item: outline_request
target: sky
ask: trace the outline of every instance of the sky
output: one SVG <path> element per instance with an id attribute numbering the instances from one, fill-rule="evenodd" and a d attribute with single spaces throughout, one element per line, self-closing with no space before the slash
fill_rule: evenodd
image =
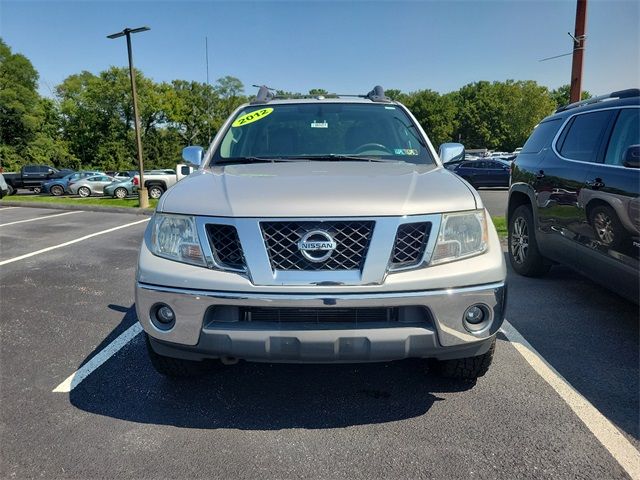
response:
<path id="1" fill-rule="evenodd" d="M 571 56 L 540 62 L 542 58 L 570 52 L 573 44 L 567 32 L 574 32 L 576 0 L 538 1 L 337 1 L 333 2 L 211 1 L 60 1 L 0 0 L 0 35 L 15 53 L 26 54 L 40 74 L 40 92 L 48 97 L 67 76 L 85 70 L 97 73 L 112 65 L 127 66 L 125 39 L 110 40 L 105 37 L 126 27 L 149 26 L 152 30 L 133 36 L 135 66 L 156 81 L 187 80 L 206 81 L 205 36 L 209 46 L 209 76 L 212 83 L 219 77 L 232 74 L 244 83 L 247 93 L 253 93 L 252 84 L 264 84 L 277 89 L 303 93 L 314 87 L 341 94 L 365 93 L 376 85 L 408 91 L 431 89 L 445 94 L 474 81 L 534 80 L 553 89 L 570 81 Z M 640 1 L 589 0 L 583 88 L 593 94 L 640 86 Z"/>

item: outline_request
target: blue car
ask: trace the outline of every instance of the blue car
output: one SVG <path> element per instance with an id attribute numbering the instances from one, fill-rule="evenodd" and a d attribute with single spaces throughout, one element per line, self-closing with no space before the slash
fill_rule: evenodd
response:
<path id="1" fill-rule="evenodd" d="M 97 171 L 82 171 L 71 173 L 63 177 L 48 181 L 42 184 L 42 192 L 57 196 L 63 195 L 67 190 L 68 185 L 70 181 L 72 181 L 102 173 Z"/>
<path id="2" fill-rule="evenodd" d="M 474 188 L 487 187 L 509 187 L 510 183 L 511 165 L 508 161 L 494 159 L 492 160 L 478 160 L 464 161 L 450 165 L 445 165 L 446 168 L 454 172 L 471 184 Z"/>

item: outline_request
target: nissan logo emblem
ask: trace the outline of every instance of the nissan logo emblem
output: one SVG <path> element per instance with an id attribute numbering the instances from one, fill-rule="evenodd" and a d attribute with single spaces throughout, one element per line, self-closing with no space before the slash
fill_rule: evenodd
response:
<path id="1" fill-rule="evenodd" d="M 298 248 L 304 258 L 315 263 L 325 262 L 332 254 L 336 247 L 336 243 L 329 233 L 321 230 L 315 230 L 306 233 L 298 243 Z"/>

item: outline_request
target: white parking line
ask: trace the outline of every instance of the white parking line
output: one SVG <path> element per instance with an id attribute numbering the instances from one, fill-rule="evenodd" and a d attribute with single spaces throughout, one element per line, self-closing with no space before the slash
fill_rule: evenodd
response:
<path id="1" fill-rule="evenodd" d="M 530 365 L 560 396 L 628 474 L 633 479 L 640 479 L 640 453 L 614 425 L 583 396 L 558 372 L 548 363 L 510 323 L 505 320 L 502 330 L 511 343 Z"/>
<path id="2" fill-rule="evenodd" d="M 125 228 L 149 221 L 151 219 L 148 218 L 122 225 L 105 230 L 97 232 L 66 242 L 39 250 L 6 260 L 0 261 L 0 266 L 15 262 L 27 258 L 51 251 L 60 248 L 83 241 L 87 239 L 112 232 L 120 229 Z"/>
<path id="3" fill-rule="evenodd" d="M 12 209 L 19 208 L 24 208 L 22 207 L 10 206 L 8 207 L 0 207 L 0 211 Z"/>
<path id="4" fill-rule="evenodd" d="M 23 223 L 36 221 L 56 217 L 73 214 L 80 213 L 84 212 L 80 210 L 78 211 L 71 211 L 67 212 L 44 216 L 28 219 L 16 221 L 11 222 L 3 224 L 0 224 L 0 227 Z"/>
<path id="5" fill-rule="evenodd" d="M 52 392 L 57 393 L 68 393 L 81 383 L 87 377 L 127 344 L 137 335 L 142 331 L 142 326 L 136 321 L 135 323 L 91 359 L 79 369 L 72 374 L 55 388 Z"/>

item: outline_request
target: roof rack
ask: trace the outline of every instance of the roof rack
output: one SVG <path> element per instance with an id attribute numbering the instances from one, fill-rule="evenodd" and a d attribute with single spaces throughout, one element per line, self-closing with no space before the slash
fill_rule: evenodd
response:
<path id="1" fill-rule="evenodd" d="M 351 97 L 366 98 L 374 102 L 389 103 L 393 102 L 390 98 L 386 96 L 383 87 L 379 86 L 375 86 L 372 90 L 365 95 L 341 94 L 329 93 L 322 95 L 297 95 L 294 97 L 289 97 L 277 95 L 274 94 L 274 89 L 263 85 L 253 85 L 253 87 L 260 88 L 255 98 L 249 104 L 263 104 L 275 99 L 296 98 L 296 99 L 317 98 L 321 97 L 326 98 Z"/>
<path id="2" fill-rule="evenodd" d="M 273 89 L 268 87 L 264 85 L 258 86 L 260 85 L 253 85 L 253 87 L 259 88 L 258 94 L 257 94 L 255 99 L 250 102 L 250 104 L 260 104 L 267 103 L 275 97 L 274 92 L 273 94 Z"/>
<path id="3" fill-rule="evenodd" d="M 557 113 L 562 112 L 571 109 L 597 103 L 609 99 L 619 99 L 635 97 L 640 96 L 640 89 L 633 88 L 631 89 L 622 90 L 603 95 L 598 96 L 585 100 L 577 102 L 572 103 L 565 106 L 560 107 L 554 112 Z"/>

